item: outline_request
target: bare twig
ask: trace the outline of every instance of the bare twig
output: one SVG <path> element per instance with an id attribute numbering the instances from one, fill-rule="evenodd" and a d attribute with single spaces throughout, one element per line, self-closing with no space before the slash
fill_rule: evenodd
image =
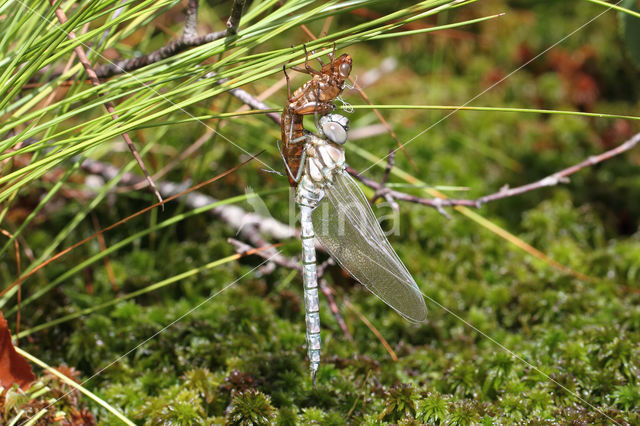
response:
<path id="1" fill-rule="evenodd" d="M 509 189 L 508 187 L 503 187 L 499 192 L 479 198 L 475 201 L 479 205 L 489 202 L 521 194 L 533 190 L 549 186 L 554 186 L 560 183 L 565 183 L 569 181 L 567 177 L 583 169 L 597 164 L 630 150 L 640 142 L 640 132 L 617 147 L 598 155 L 590 157 L 580 163 L 562 170 L 546 177 L 536 182 Z"/>
<path id="2" fill-rule="evenodd" d="M 282 240 L 296 237 L 298 233 L 296 229 L 274 219 L 249 212 L 235 205 L 221 205 L 211 209 L 208 213 L 227 223 L 232 229 L 240 229 L 251 225 L 255 226 L 260 234 L 267 235 L 276 240 Z M 81 167 L 87 172 L 101 176 L 105 179 L 110 179 L 117 175 L 121 170 L 111 165 L 86 158 Z M 201 193 L 194 191 L 186 195 L 184 201 L 186 206 L 192 209 L 215 203 L 216 199 Z M 166 198 L 170 198 L 182 192 L 189 185 L 159 181 L 158 186 L 160 191 Z M 134 185 L 142 181 L 141 177 L 131 173 L 125 173 L 120 181 L 121 185 Z"/>
<path id="3" fill-rule="evenodd" d="M 197 20 L 198 8 L 199 4 L 198 0 L 189 0 L 187 6 L 185 24 L 182 38 L 193 38 L 197 36 Z"/>
<path id="4" fill-rule="evenodd" d="M 387 164 L 382 180 L 381 178 L 381 182 L 383 185 L 387 183 L 390 173 L 392 169 L 395 164 L 395 156 L 396 150 L 392 149 L 389 153 L 387 157 Z"/>
<path id="5" fill-rule="evenodd" d="M 353 337 L 348 330 L 345 322 L 338 308 L 333 295 L 333 290 L 329 287 L 324 279 L 319 279 L 319 285 L 321 290 L 327 299 L 330 309 L 340 328 L 345 336 L 349 341 L 353 341 Z"/>
<path id="6" fill-rule="evenodd" d="M 298 236 L 297 230 L 272 218 L 249 212 L 235 205 L 222 205 L 210 209 L 208 213 L 224 222 L 233 229 L 237 230 L 240 237 L 252 244 L 252 250 L 256 247 L 267 247 L 256 253 L 270 260 L 269 265 L 278 264 L 290 268 L 297 269 L 298 265 L 294 260 L 292 264 L 274 249 L 261 235 L 267 235 L 277 240 L 284 240 Z M 105 163 L 87 159 L 82 164 L 82 168 L 89 173 L 100 176 L 105 179 L 111 179 L 120 172 L 117 168 Z M 194 209 L 214 203 L 218 200 L 204 194 L 195 191 L 186 195 L 184 202 L 187 207 Z M 180 184 L 160 181 L 158 185 L 161 194 L 169 199 L 185 190 L 188 184 Z M 125 173 L 118 184 L 125 186 L 135 186 L 143 181 L 140 177 L 130 173 Z M 238 247 L 234 239 L 231 243 Z M 246 247 L 242 247 L 241 250 L 247 251 Z"/>
<path id="7" fill-rule="evenodd" d="M 250 253 L 261 257 L 268 260 L 273 263 L 285 268 L 295 270 L 301 273 L 302 269 L 300 263 L 296 260 L 288 258 L 276 252 L 273 247 L 262 250 L 256 250 L 256 248 L 241 241 L 231 238 L 226 241 L 236 247 L 236 253 L 244 255 Z M 347 328 L 343 318 L 339 311 L 331 289 L 327 284 L 325 280 L 321 278 L 322 274 L 319 267 L 317 274 L 319 281 L 319 285 L 323 293 L 328 300 L 330 309 L 340 328 L 347 339 L 351 341 L 354 339 Z M 269 245 L 266 244 L 258 247 L 265 247 Z"/>
<path id="8" fill-rule="evenodd" d="M 147 181 L 154 192 L 159 201 L 162 202 L 162 198 L 153 181 L 150 176 L 129 135 L 125 131 L 122 136 L 143 172 Z M 93 86 L 100 86 L 100 81 L 92 67 L 84 51 L 80 45 L 77 45 L 74 50 Z M 113 103 L 107 100 L 104 105 L 115 121 L 118 118 Z M 67 18 L 64 12 L 61 8 L 57 8 L 55 12 L 59 22 L 63 24 L 67 22 Z M 73 31 L 69 31 L 66 36 L 72 41 L 76 39 L 75 33 Z M 50 4 L 54 6 L 56 2 L 55 0 L 50 0 Z"/>
<path id="9" fill-rule="evenodd" d="M 175 55 L 190 48 L 195 47 L 229 36 L 236 34 L 237 30 L 246 0 L 238 0 L 234 1 L 231 15 L 227 23 L 227 30 L 212 32 L 198 37 L 197 29 L 198 0 L 189 0 L 186 12 L 186 17 L 183 35 L 178 39 L 172 41 L 154 52 L 134 58 L 126 59 L 101 66 L 96 68 L 96 73 L 98 77 L 105 78 L 135 70 Z"/>
<path id="10" fill-rule="evenodd" d="M 388 188 L 384 187 L 387 182 L 391 171 L 395 163 L 395 149 L 391 149 L 387 157 L 387 165 L 383 176 L 380 183 L 384 186 L 382 188 L 376 191 L 370 202 L 372 205 L 379 197 L 384 197 L 395 212 L 399 211 L 399 206 L 397 202 L 396 202 Z"/>
<path id="11" fill-rule="evenodd" d="M 335 265 L 335 260 L 334 262 L 333 258 L 329 257 L 324 262 L 317 266 L 317 276 L 322 277 L 325 273 L 328 268 L 329 267 Z"/>
<path id="12" fill-rule="evenodd" d="M 230 238 L 226 240 L 236 248 L 237 253 L 242 254 L 251 253 L 261 257 L 273 263 L 285 268 L 301 271 L 301 268 L 299 262 L 293 259 L 288 258 L 280 254 L 272 247 L 265 250 L 255 251 L 256 248 L 236 239 Z M 269 246 L 269 244 L 258 246 L 261 248 Z"/>
<path id="13" fill-rule="evenodd" d="M 329 257 L 323 262 L 317 266 L 317 276 L 319 279 L 319 283 L 321 290 L 327 299 L 331 310 L 344 335 L 348 340 L 352 341 L 354 339 L 347 328 L 343 318 L 339 311 L 339 310 L 333 296 L 333 291 L 327 284 L 323 277 L 328 267 L 332 266 L 336 264 L 333 258 Z"/>
<path id="14" fill-rule="evenodd" d="M 409 202 L 425 205 L 436 208 L 440 210 L 443 206 L 458 205 L 451 202 L 456 201 L 461 201 L 459 200 L 449 200 L 437 198 L 436 199 L 424 198 L 393 190 L 374 180 L 361 175 L 358 171 L 350 167 L 346 167 L 347 171 L 358 180 L 362 182 L 365 185 L 377 191 L 385 191 L 391 194 L 394 199 Z M 477 207 L 474 201 L 468 200 L 463 205 Z"/>
<path id="15" fill-rule="evenodd" d="M 585 168 L 602 162 L 628 151 L 637 145 L 640 141 L 640 132 L 617 147 L 596 156 L 592 156 L 585 160 L 577 164 L 557 172 L 535 182 L 513 188 L 506 185 L 497 192 L 473 200 L 467 199 L 424 198 L 389 189 L 382 184 L 376 181 L 365 177 L 352 168 L 347 167 L 348 172 L 365 185 L 377 191 L 387 191 L 394 199 L 428 206 L 436 208 L 440 212 L 446 215 L 442 207 L 461 206 L 478 208 L 489 202 L 511 197 L 545 187 L 554 186 L 559 184 L 569 182 L 567 177 Z"/>
<path id="16" fill-rule="evenodd" d="M 227 29 L 227 36 L 234 35 L 237 33 L 237 29 L 239 25 L 243 12 L 246 0 L 234 0 L 232 8 L 231 14 L 226 23 Z"/>
<path id="17" fill-rule="evenodd" d="M 257 99 L 250 94 L 244 90 L 237 88 L 229 90 L 230 95 L 231 94 L 247 105 L 254 109 L 259 110 L 267 110 L 271 109 L 268 105 Z M 279 114 L 272 112 L 266 114 L 269 118 L 273 120 L 276 124 L 280 125 L 281 121 L 281 117 Z"/>
<path id="18" fill-rule="evenodd" d="M 97 67 L 96 72 L 98 77 L 105 78 L 135 70 L 175 55 L 192 47 L 199 46 L 224 37 L 227 31 L 217 31 L 200 36 L 190 37 L 185 37 L 175 40 L 155 51 L 143 56 L 119 61 Z"/>

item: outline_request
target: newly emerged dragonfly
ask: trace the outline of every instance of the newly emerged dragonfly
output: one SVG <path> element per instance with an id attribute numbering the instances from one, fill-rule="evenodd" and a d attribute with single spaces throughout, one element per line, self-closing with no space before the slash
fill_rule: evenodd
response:
<path id="1" fill-rule="evenodd" d="M 296 201 L 301 211 L 303 275 L 308 352 L 311 372 L 314 381 L 319 366 L 321 345 L 315 243 L 316 237 L 335 260 L 358 281 L 407 320 L 414 322 L 426 321 L 426 306 L 418 286 L 388 241 L 367 200 L 358 185 L 345 170 L 345 156 L 343 146 L 347 139 L 348 118 L 332 113 L 321 117 L 318 122 L 319 136 L 305 131 L 301 140 L 292 140 L 292 143 L 303 143 L 303 170 L 297 186 Z"/>

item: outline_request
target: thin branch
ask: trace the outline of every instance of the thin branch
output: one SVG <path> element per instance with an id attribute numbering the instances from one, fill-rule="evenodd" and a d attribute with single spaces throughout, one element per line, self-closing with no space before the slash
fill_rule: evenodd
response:
<path id="1" fill-rule="evenodd" d="M 390 173 L 392 169 L 395 164 L 395 156 L 396 150 L 392 149 L 387 157 L 387 165 L 382 179 L 381 182 L 383 185 L 387 183 Z"/>
<path id="2" fill-rule="evenodd" d="M 597 164 L 630 150 L 640 142 L 640 132 L 617 147 L 596 156 L 592 156 L 585 160 L 577 164 L 557 172 L 537 181 L 528 184 L 513 188 L 506 185 L 496 193 L 490 194 L 473 200 L 469 199 L 458 199 L 424 198 L 389 189 L 382 184 L 376 181 L 365 177 L 352 168 L 347 167 L 348 172 L 365 185 L 377 191 L 387 191 L 394 199 L 428 206 L 436 208 L 440 212 L 446 215 L 442 207 L 461 206 L 478 208 L 489 202 L 511 197 L 545 187 L 553 186 L 570 181 L 567 177 L 583 169 Z"/>
<path id="3" fill-rule="evenodd" d="M 479 198 L 476 202 L 480 205 L 489 202 L 521 194 L 533 190 L 549 186 L 554 186 L 560 183 L 565 183 L 569 181 L 567 177 L 583 169 L 597 164 L 630 150 L 640 142 L 640 132 L 617 147 L 598 155 L 590 157 L 580 163 L 562 170 L 546 177 L 536 182 L 510 189 L 507 187 L 503 188 L 497 193 Z"/>
<path id="4" fill-rule="evenodd" d="M 201 36 L 189 37 L 185 37 L 175 40 L 155 51 L 139 57 L 123 60 L 100 66 L 96 68 L 96 73 L 100 78 L 105 78 L 120 74 L 127 73 L 175 55 L 192 47 L 196 47 L 219 39 L 225 37 L 227 31 L 217 31 Z"/>
<path id="5" fill-rule="evenodd" d="M 230 238 L 227 241 L 235 247 L 237 253 L 242 255 L 249 254 L 255 254 L 281 267 L 298 271 L 300 273 L 302 270 L 300 263 L 296 260 L 288 258 L 278 253 L 272 248 L 264 250 L 258 250 L 254 247 L 236 239 Z M 323 278 L 319 267 L 317 274 L 321 290 L 329 302 L 330 309 L 340 328 L 347 339 L 351 341 L 354 339 L 347 328 L 343 318 L 339 311 L 331 289 Z M 265 245 L 261 245 L 260 247 L 265 247 Z"/>
<path id="6" fill-rule="evenodd" d="M 171 41 L 166 45 L 151 53 L 134 58 L 126 59 L 97 67 L 96 72 L 98 77 L 105 78 L 135 70 L 157 62 L 175 55 L 190 48 L 199 46 L 228 36 L 235 35 L 246 1 L 235 0 L 233 6 L 231 15 L 227 23 L 227 29 L 223 31 L 218 31 L 209 33 L 202 36 L 197 36 L 197 24 L 198 0 L 189 0 L 186 12 L 185 27 L 181 38 Z"/>
<path id="7" fill-rule="evenodd" d="M 327 299 L 330 309 L 340 328 L 345 336 L 349 341 L 353 341 L 353 338 L 349 331 L 343 318 L 338 308 L 333 295 L 333 291 L 327 284 L 325 279 L 320 278 L 319 283 L 320 289 Z"/>
<path id="8" fill-rule="evenodd" d="M 273 249 L 256 251 L 256 248 L 239 240 L 232 238 L 228 238 L 227 241 L 236 248 L 236 253 L 245 255 L 243 254 L 251 253 L 261 257 L 281 267 L 288 269 L 296 270 L 300 272 L 301 268 L 299 262 L 293 259 L 288 258 L 280 254 Z M 267 246 L 258 246 L 262 248 Z"/>
<path id="9" fill-rule="evenodd" d="M 337 264 L 332 257 L 328 257 L 326 260 L 317 266 L 317 276 L 321 290 L 329 302 L 330 309 L 332 312 L 343 333 L 348 340 L 353 341 L 353 337 L 346 327 L 346 324 L 335 302 L 333 290 L 329 287 L 323 277 L 329 267 Z"/>
<path id="10" fill-rule="evenodd" d="M 250 94 L 244 90 L 237 88 L 227 91 L 231 94 L 247 105 L 254 109 L 259 110 L 268 110 L 272 108 L 267 105 Z M 281 121 L 281 117 L 279 114 L 272 112 L 266 114 L 269 118 L 273 120 L 276 124 L 280 125 Z"/>
<path id="11" fill-rule="evenodd" d="M 236 34 L 243 12 L 246 0 L 234 0 L 233 3 L 231 14 L 226 23 L 227 31 L 227 36 L 231 36 Z"/>
<path id="12" fill-rule="evenodd" d="M 324 262 L 317 266 L 317 273 L 318 277 L 323 277 L 328 267 L 333 266 L 336 264 L 333 258 L 329 257 Z"/>
<path id="13" fill-rule="evenodd" d="M 222 205 L 210 209 L 208 213 L 226 223 L 233 229 L 239 229 L 249 226 L 254 226 L 260 234 L 267 235 L 276 240 L 284 240 L 296 237 L 299 234 L 297 230 L 275 219 L 248 212 L 236 205 Z M 111 179 L 121 171 L 112 165 L 89 159 L 85 159 L 81 166 L 86 171 L 92 174 L 98 175 L 105 179 Z M 186 194 L 184 201 L 185 205 L 192 209 L 215 203 L 216 199 L 196 191 Z M 158 186 L 159 190 L 164 197 L 170 198 L 184 191 L 189 184 L 179 184 L 171 182 L 159 181 Z M 141 177 L 131 173 L 124 173 L 119 183 L 123 185 L 134 185 L 142 181 Z"/>
<path id="14" fill-rule="evenodd" d="M 150 176 L 129 135 L 125 131 L 122 136 L 144 174 L 146 179 L 159 201 L 162 202 L 162 198 L 153 181 Z M 100 81 L 89 61 L 84 51 L 80 45 L 79 45 L 74 48 L 74 50 L 93 86 L 100 86 Z M 66 13 L 60 8 L 56 8 L 55 13 L 60 23 L 64 25 L 67 21 Z M 114 120 L 118 118 L 113 103 L 107 100 L 104 104 L 107 110 L 111 115 Z M 66 36 L 72 41 L 76 39 L 75 33 L 73 31 L 69 31 Z M 50 4 L 54 6 L 56 2 L 55 0 L 50 0 Z M 163 204 L 161 209 L 164 209 Z"/>
<path id="15" fill-rule="evenodd" d="M 186 13 L 185 25 L 182 38 L 192 38 L 197 36 L 197 17 L 199 4 L 198 0 L 189 0 L 187 8 Z"/>
<path id="16" fill-rule="evenodd" d="M 383 197 L 387 201 L 394 211 L 399 212 L 399 206 L 393 197 L 388 188 L 384 187 L 386 184 L 390 175 L 390 173 L 395 163 L 395 157 L 396 149 L 391 149 L 387 157 L 387 165 L 383 176 L 381 180 L 381 184 L 384 185 L 382 189 L 376 191 L 370 202 L 372 205 L 378 198 Z"/>

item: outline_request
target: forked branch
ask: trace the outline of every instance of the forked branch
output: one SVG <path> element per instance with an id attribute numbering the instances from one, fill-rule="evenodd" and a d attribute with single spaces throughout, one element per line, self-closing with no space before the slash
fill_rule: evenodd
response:
<path id="1" fill-rule="evenodd" d="M 186 12 L 185 24 L 183 34 L 179 39 L 173 40 L 166 45 L 150 53 L 135 58 L 125 59 L 100 66 L 96 68 L 96 73 L 98 77 L 105 78 L 129 72 L 160 61 L 173 56 L 190 48 L 196 47 L 225 37 L 229 37 L 235 35 L 241 18 L 246 1 L 235 0 L 233 5 L 230 18 L 227 22 L 227 29 L 221 31 L 211 32 L 201 36 L 197 35 L 197 24 L 198 0 L 189 0 Z"/>
<path id="2" fill-rule="evenodd" d="M 377 192 L 384 191 L 392 197 L 397 200 L 415 203 L 433 207 L 441 211 L 443 207 L 463 206 L 479 208 L 484 204 L 494 201 L 515 196 L 545 187 L 553 186 L 570 181 L 567 177 L 583 169 L 600 163 L 630 150 L 640 142 L 640 132 L 620 145 L 599 155 L 592 156 L 577 164 L 561 170 L 535 182 L 512 188 L 506 185 L 497 192 L 475 199 L 460 199 L 426 198 L 416 196 L 393 190 L 374 180 L 364 177 L 355 170 L 351 168 L 346 168 L 354 177 Z"/>

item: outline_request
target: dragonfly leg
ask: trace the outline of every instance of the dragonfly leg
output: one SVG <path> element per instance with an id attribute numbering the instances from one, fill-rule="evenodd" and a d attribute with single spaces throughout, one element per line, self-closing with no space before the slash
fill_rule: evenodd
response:
<path id="1" fill-rule="evenodd" d="M 289 68 L 291 69 L 298 72 L 305 74 L 309 74 L 309 72 L 303 68 L 297 67 L 298 66 L 293 66 Z"/>
<path id="2" fill-rule="evenodd" d="M 290 144 L 294 144 L 306 141 L 308 138 L 308 136 L 306 135 L 304 135 L 297 138 L 291 139 L 289 142 Z M 306 130 L 305 131 L 306 133 Z"/>
<path id="3" fill-rule="evenodd" d="M 309 73 L 313 75 L 317 75 L 321 74 L 321 72 L 314 69 L 309 65 L 308 60 L 308 52 L 306 48 L 306 45 L 303 44 L 303 48 L 305 53 L 305 68 Z"/>
<path id="4" fill-rule="evenodd" d="M 297 184 L 299 180 L 299 177 L 294 178 L 294 174 L 293 173 L 289 167 L 286 159 L 280 147 L 279 142 L 280 141 L 276 140 L 277 148 L 283 160 L 288 177 L 289 175 Z M 301 175 L 300 170 L 302 170 L 301 166 L 298 172 L 298 175 Z M 303 154 L 301 158 L 305 158 L 305 154 L 303 150 Z"/>
<path id="5" fill-rule="evenodd" d="M 336 43 L 334 40 L 333 46 L 333 50 L 331 54 L 330 53 L 331 63 L 331 72 L 333 73 L 335 72 L 334 67 L 334 63 L 336 51 Z"/>
<path id="6" fill-rule="evenodd" d="M 305 149 L 303 149 L 300 160 L 300 164 L 297 175 L 294 179 L 294 180 L 297 184 L 300 180 L 302 176 L 302 174 L 304 170 L 304 166 L 306 159 L 307 154 Z"/>
<path id="7" fill-rule="evenodd" d="M 260 171 L 267 173 L 275 174 L 279 176 L 285 176 L 284 174 L 276 170 L 270 170 L 263 168 L 259 168 Z"/>
<path id="8" fill-rule="evenodd" d="M 290 121 L 289 138 L 290 140 L 293 133 L 293 124 L 294 120 L 292 118 Z"/>
<path id="9" fill-rule="evenodd" d="M 291 69 L 304 74 L 310 74 L 306 69 L 298 67 L 299 66 L 292 66 Z"/>
<path id="10" fill-rule="evenodd" d="M 323 138 L 324 134 L 319 124 L 318 109 L 318 105 L 317 103 L 314 109 L 314 123 L 316 127 L 318 130 L 320 137 Z M 316 95 L 316 99 L 320 99 L 320 86 L 317 87 Z"/>
<path id="11" fill-rule="evenodd" d="M 286 71 L 286 67 L 287 66 L 283 65 L 283 71 L 286 81 L 288 97 L 289 102 L 291 102 L 291 94 L 290 83 L 290 79 Z"/>

